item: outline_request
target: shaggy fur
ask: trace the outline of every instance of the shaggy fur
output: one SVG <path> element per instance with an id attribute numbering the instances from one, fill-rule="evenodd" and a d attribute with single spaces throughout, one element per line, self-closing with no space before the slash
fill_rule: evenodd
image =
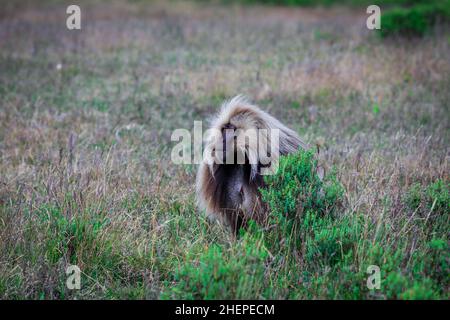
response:
<path id="1" fill-rule="evenodd" d="M 216 218 L 229 227 L 235 233 L 251 219 L 260 224 L 264 224 L 266 219 L 266 209 L 261 200 L 259 188 L 264 187 L 264 181 L 260 170 L 268 165 L 266 160 L 277 161 L 277 155 L 284 155 L 295 152 L 300 148 L 307 149 L 306 145 L 293 130 L 289 129 L 276 119 L 256 106 L 250 103 L 243 96 L 238 96 L 224 103 L 219 113 L 212 122 L 211 128 L 216 130 L 216 134 L 212 133 L 207 137 L 204 157 L 197 174 L 196 187 L 198 204 L 201 210 L 205 210 L 209 217 Z M 279 129 L 279 144 L 271 143 L 271 137 L 268 133 L 263 139 L 267 139 L 269 148 L 259 148 L 241 139 L 243 132 L 248 129 L 265 129 L 269 132 L 273 129 Z M 222 163 L 217 151 L 218 146 L 223 146 L 224 156 L 232 152 L 235 160 L 238 154 L 244 155 L 245 163 L 236 162 L 232 164 Z"/>

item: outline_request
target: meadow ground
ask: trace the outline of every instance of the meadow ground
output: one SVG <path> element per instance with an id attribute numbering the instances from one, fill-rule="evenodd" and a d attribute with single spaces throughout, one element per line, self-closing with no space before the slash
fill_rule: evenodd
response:
<path id="1" fill-rule="evenodd" d="M 439 25 L 422 39 L 381 39 L 365 27 L 365 9 L 337 7 L 329 8 L 303 8 L 216 6 L 196 3 L 131 1 L 125 2 L 78 1 L 82 8 L 82 31 L 67 31 L 65 6 L 58 1 L 32 2 L 7 1 L 0 16 L 0 298 L 7 299 L 169 298 L 174 297 L 203 298 L 448 298 L 449 280 L 448 276 L 450 76 L 450 33 Z M 306 265 L 301 252 L 294 255 L 288 268 L 282 257 L 274 260 L 274 253 L 245 236 L 234 241 L 220 225 L 208 222 L 196 208 L 194 190 L 196 165 L 174 165 L 171 161 L 171 133 L 178 128 L 192 129 L 194 120 L 205 120 L 216 112 L 221 102 L 241 92 L 299 133 L 308 142 L 319 147 L 321 161 L 334 170 L 345 191 L 340 216 L 353 221 L 365 221 L 350 244 L 351 258 L 340 257 L 342 263 Z M 383 284 L 381 290 L 369 291 L 365 285 L 365 267 L 371 264 L 380 264 Z M 66 266 L 76 263 L 82 271 L 81 291 L 66 288 Z M 346 232 L 335 235 L 335 243 L 343 243 Z M 378 247 L 377 262 L 371 261 L 374 247 Z"/>

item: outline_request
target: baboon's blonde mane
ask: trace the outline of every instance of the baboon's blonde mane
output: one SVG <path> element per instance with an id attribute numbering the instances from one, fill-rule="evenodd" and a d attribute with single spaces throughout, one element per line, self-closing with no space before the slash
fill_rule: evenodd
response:
<path id="1" fill-rule="evenodd" d="M 238 149 L 245 152 L 250 162 L 250 172 L 248 181 L 243 181 L 245 197 L 245 201 L 237 203 L 236 210 L 230 212 L 229 208 L 223 208 L 221 202 L 228 194 L 225 186 L 236 177 L 231 177 L 226 174 L 226 164 L 210 163 L 204 158 L 199 168 L 196 184 L 197 199 L 200 209 L 205 210 L 208 216 L 217 218 L 230 225 L 236 224 L 237 217 L 245 219 L 254 219 L 259 222 L 264 221 L 265 213 L 264 206 L 261 201 L 258 189 L 265 184 L 259 172 L 261 160 L 279 161 L 277 157 L 272 155 L 267 156 L 267 146 L 271 147 L 270 151 L 278 156 L 296 152 L 300 148 L 306 149 L 307 145 L 302 141 L 295 131 L 288 128 L 279 121 L 253 104 L 244 95 L 239 95 L 223 103 L 219 112 L 211 122 L 211 129 L 217 132 L 206 137 L 205 151 L 214 153 L 215 147 L 222 142 L 223 136 L 216 134 L 230 125 L 237 129 L 245 131 L 249 129 L 264 129 L 269 132 L 274 129 L 278 130 L 279 138 L 278 143 L 271 143 L 271 133 L 264 137 L 266 143 L 262 143 L 263 149 L 246 145 L 237 145 Z M 239 137 L 239 133 L 234 133 Z"/>
<path id="2" fill-rule="evenodd" d="M 278 153 L 282 155 L 292 153 L 297 151 L 299 147 L 306 149 L 308 148 L 307 144 L 302 141 L 296 132 L 288 128 L 275 118 L 259 108 L 259 107 L 251 103 L 248 98 L 243 95 L 238 95 L 233 98 L 223 103 L 219 112 L 211 122 L 211 128 L 219 130 L 226 124 L 231 123 L 236 127 L 243 130 L 254 129 L 265 129 L 269 131 L 273 129 L 279 129 L 279 138 Z M 212 136 L 207 139 L 211 144 L 215 142 Z M 272 145 L 269 133 L 268 138 L 268 144 Z M 263 155 L 257 155 L 258 158 Z"/>

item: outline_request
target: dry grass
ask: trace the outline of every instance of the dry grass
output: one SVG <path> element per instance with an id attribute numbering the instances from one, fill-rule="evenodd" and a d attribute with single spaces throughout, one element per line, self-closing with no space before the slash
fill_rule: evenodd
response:
<path id="1" fill-rule="evenodd" d="M 222 100 L 242 92 L 299 132 L 310 143 L 321 143 L 321 158 L 330 166 L 334 165 L 346 190 L 346 214 L 364 214 L 374 218 L 375 223 L 386 223 L 412 214 L 403 206 L 402 197 L 413 183 L 428 184 L 439 179 L 449 182 L 450 54 L 449 34 L 440 29 L 422 40 L 383 42 L 364 28 L 364 12 L 346 9 L 293 9 L 254 7 L 217 7 L 178 2 L 170 8 L 166 3 L 130 2 L 82 2 L 83 31 L 72 32 L 65 29 L 65 8 L 56 1 L 41 5 L 11 2 L 0 19 L 0 293 L 3 298 L 139 297 L 156 298 L 177 262 L 183 260 L 189 250 L 200 250 L 212 242 L 228 243 L 230 239 L 218 225 L 209 225 L 195 209 L 193 189 L 196 166 L 175 166 L 170 163 L 171 133 L 174 128 L 192 128 L 194 120 L 204 120 L 214 112 Z M 85 285 L 80 292 L 64 290 L 65 266 L 76 262 L 84 272 Z M 385 199 L 390 198 L 391 205 L 386 208 Z"/>

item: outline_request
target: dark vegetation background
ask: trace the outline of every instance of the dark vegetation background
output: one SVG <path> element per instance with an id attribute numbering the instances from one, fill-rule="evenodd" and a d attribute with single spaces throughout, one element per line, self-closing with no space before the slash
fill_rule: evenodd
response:
<path id="1" fill-rule="evenodd" d="M 378 1 L 382 12 L 382 31 L 371 31 L 366 29 L 366 1 L 148 1 L 76 1 L 82 8 L 82 31 L 70 31 L 65 28 L 67 2 L 56 0 L 38 1 L 3 1 L 0 18 L 0 297 L 4 299 L 174 298 L 379 299 L 449 299 L 449 167 L 450 35 L 448 25 L 448 1 Z M 208 222 L 196 208 L 194 193 L 195 165 L 174 166 L 170 160 L 172 130 L 179 128 L 191 129 L 195 120 L 204 120 L 217 111 L 221 101 L 242 92 L 298 132 L 320 154 L 302 153 L 282 159 L 280 174 L 267 179 L 271 187 L 262 193 L 272 210 L 272 227 L 264 231 L 254 226 L 234 241 L 220 225 Z M 81 290 L 67 290 L 65 269 L 73 263 L 82 269 Z M 381 289 L 369 290 L 366 285 L 368 265 L 378 265 L 381 270 Z M 313 174 L 317 159 L 328 167 L 323 183 Z"/>

